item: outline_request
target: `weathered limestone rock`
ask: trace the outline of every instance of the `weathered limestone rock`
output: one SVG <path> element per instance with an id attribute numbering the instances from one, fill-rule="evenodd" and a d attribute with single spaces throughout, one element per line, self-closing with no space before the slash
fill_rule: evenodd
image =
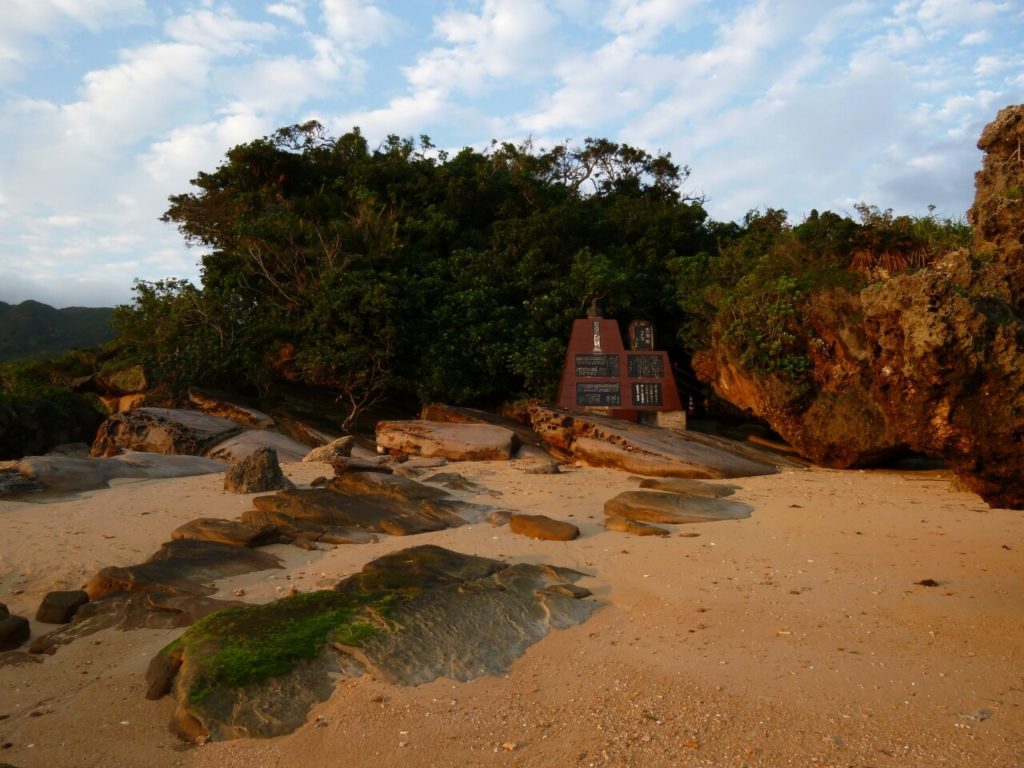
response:
<path id="1" fill-rule="evenodd" d="M 196 540 L 212 542 L 239 547 L 257 547 L 276 542 L 280 539 L 280 533 L 274 525 L 251 525 L 240 522 L 215 518 L 198 518 L 180 526 L 172 532 L 171 540 Z"/>
<path id="2" fill-rule="evenodd" d="M 680 524 L 742 519 L 750 516 L 752 508 L 748 505 L 732 501 L 653 491 L 628 491 L 622 493 L 605 503 L 604 512 L 607 517 L 623 517 L 638 521 L 669 524 Z"/>
<path id="3" fill-rule="evenodd" d="M 407 454 L 415 456 L 441 457 L 456 461 L 509 460 L 516 449 L 516 437 L 514 432 L 503 427 L 484 424 L 463 424 L 419 421 L 383 421 L 378 423 L 376 433 L 377 446 L 394 454 Z"/>
<path id="4" fill-rule="evenodd" d="M 268 448 L 273 449 L 281 462 L 293 462 L 302 460 L 308 451 L 307 447 L 280 433 L 264 430 L 247 430 L 218 443 L 207 451 L 205 455 L 209 458 L 227 463 L 234 463 L 251 456 L 261 449 Z"/>
<path id="5" fill-rule="evenodd" d="M 216 589 L 208 586 L 210 582 L 221 578 L 280 567 L 280 559 L 266 552 L 212 542 L 191 540 L 178 540 L 166 543 L 144 563 L 124 567 L 112 566 L 101 569 L 91 579 L 85 590 L 92 601 L 115 592 L 157 592 L 172 595 L 179 594 L 205 596 L 215 593 Z"/>
<path id="6" fill-rule="evenodd" d="M 553 519 L 544 515 L 512 514 L 508 523 L 510 530 L 514 533 L 536 539 L 559 541 L 570 541 L 579 537 L 580 531 L 578 527 L 568 522 Z"/>
<path id="7" fill-rule="evenodd" d="M 776 463 L 790 463 L 741 443 L 698 433 L 683 433 L 655 428 L 592 414 L 544 406 L 531 406 L 530 411 L 535 430 L 557 451 L 593 466 L 607 466 L 647 475 L 692 478 L 721 478 L 770 474 L 778 471 Z"/>
<path id="8" fill-rule="evenodd" d="M 69 590 L 65 591 L 52 591 L 45 595 L 37 611 L 36 620 L 43 623 L 65 624 L 71 621 L 77 611 L 90 600 L 88 594 L 82 590 Z"/>
<path id="9" fill-rule="evenodd" d="M 666 529 L 634 520 L 626 517 L 613 517 L 606 518 L 605 523 L 606 530 L 641 536 L 668 536 L 670 532 Z"/>
<path id="10" fill-rule="evenodd" d="M 225 464 L 196 456 L 178 456 L 139 452 L 128 452 L 121 455 L 97 459 L 55 454 L 27 457 L 18 461 L 0 463 L 0 470 L 17 472 L 30 484 L 35 484 L 43 490 L 57 492 L 71 492 L 106 487 L 111 479 L 119 478 L 154 479 L 191 476 L 225 471 Z"/>
<path id="11" fill-rule="evenodd" d="M 595 605 L 583 599 L 590 592 L 574 584 L 582 574 L 550 566 L 506 563 L 452 552 L 433 545 L 397 551 L 366 564 L 362 572 L 343 581 L 333 590 L 297 594 L 274 603 L 218 613 L 197 624 L 153 659 L 147 677 L 147 698 L 157 698 L 169 692 L 177 700 L 171 729 L 187 740 L 269 737 L 285 734 L 303 724 L 312 705 L 332 695 L 337 677 L 367 672 L 396 685 L 421 685 L 442 676 L 464 682 L 484 674 L 501 675 L 530 646 L 554 628 L 564 628 L 588 619 Z"/>
<path id="12" fill-rule="evenodd" d="M 303 462 L 318 462 L 331 463 L 351 456 L 354 443 L 354 438 L 350 436 L 343 436 L 325 445 L 310 450 L 302 459 Z"/>
<path id="13" fill-rule="evenodd" d="M 264 412 L 252 407 L 231 401 L 231 396 L 224 393 L 193 387 L 188 390 L 189 401 L 197 408 L 209 414 L 235 422 L 244 427 L 254 430 L 266 430 L 274 427 L 275 423 L 273 418 Z"/>
<path id="14" fill-rule="evenodd" d="M 241 427 L 234 422 L 198 412 L 161 408 L 139 408 L 113 415 L 101 425 L 92 447 L 92 456 L 113 456 L 128 450 L 167 454 L 201 455 L 212 446 L 241 431 Z"/>
<path id="15" fill-rule="evenodd" d="M 225 473 L 224 487 L 227 492 L 242 494 L 265 492 L 292 488 L 295 486 L 284 475 L 278 462 L 276 451 L 272 448 L 264 447 L 258 449 L 250 456 L 229 467 Z"/>

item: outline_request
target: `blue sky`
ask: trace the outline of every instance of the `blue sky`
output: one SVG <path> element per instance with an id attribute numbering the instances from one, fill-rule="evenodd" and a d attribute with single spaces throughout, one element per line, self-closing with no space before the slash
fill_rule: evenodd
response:
<path id="1" fill-rule="evenodd" d="M 369 0 L 0 0 L 0 301 L 37 299 L 57 305 L 112 305 L 130 300 L 133 278 L 198 277 L 199 251 L 187 249 L 173 226 L 158 221 L 169 195 L 186 191 L 197 170 L 214 170 L 227 148 L 315 116 L 337 135 L 358 124 L 373 144 L 390 133 L 411 137 L 427 134 L 439 148 L 486 147 L 492 139 L 518 141 L 529 137 L 542 146 L 600 136 L 671 154 L 693 170 L 685 191 L 707 196 L 707 209 L 716 220 L 738 219 L 751 208 L 785 208 L 797 222 L 813 207 L 847 213 L 861 200 L 901 213 L 961 217 L 970 204 L 980 155 L 975 145 L 982 128 L 1003 106 L 1024 101 L 1024 0 Z"/>

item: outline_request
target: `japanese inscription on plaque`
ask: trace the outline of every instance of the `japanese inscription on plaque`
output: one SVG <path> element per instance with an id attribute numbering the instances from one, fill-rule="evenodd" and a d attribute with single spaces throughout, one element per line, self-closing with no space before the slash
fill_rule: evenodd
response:
<path id="1" fill-rule="evenodd" d="M 641 320 L 630 322 L 629 330 L 630 346 L 633 351 L 654 351 L 654 337 L 653 326 L 649 321 Z"/>
<path id="2" fill-rule="evenodd" d="M 663 358 L 659 355 L 627 355 L 628 376 L 632 378 L 654 378 L 661 379 L 664 375 L 664 363 Z"/>
<path id="3" fill-rule="evenodd" d="M 579 378 L 615 378 L 619 376 L 619 356 L 612 354 L 575 354 L 575 375 Z"/>
<path id="4" fill-rule="evenodd" d="M 662 385 L 659 383 L 644 383 L 634 382 L 632 385 L 632 404 L 635 406 L 658 406 L 662 405 Z"/>
<path id="5" fill-rule="evenodd" d="M 585 406 L 621 406 L 620 384 L 616 383 L 590 382 L 576 382 L 576 398 L 577 404 Z"/>

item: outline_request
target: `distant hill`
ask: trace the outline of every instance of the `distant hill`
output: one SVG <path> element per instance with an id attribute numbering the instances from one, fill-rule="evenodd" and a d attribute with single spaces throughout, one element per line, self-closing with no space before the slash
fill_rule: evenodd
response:
<path id="1" fill-rule="evenodd" d="M 60 309 L 32 300 L 13 305 L 0 301 L 0 362 L 18 358 L 25 358 L 58 354 L 72 347 L 85 348 L 97 346 L 113 338 L 114 332 L 111 323 L 112 308 L 97 308 L 71 307 Z"/>

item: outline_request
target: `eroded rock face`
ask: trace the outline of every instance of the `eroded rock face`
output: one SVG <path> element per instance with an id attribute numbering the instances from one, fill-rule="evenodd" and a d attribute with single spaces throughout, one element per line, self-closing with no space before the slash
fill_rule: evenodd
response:
<path id="1" fill-rule="evenodd" d="M 361 573 L 343 580 L 334 590 L 300 594 L 273 603 L 218 613 L 196 625 L 154 658 L 147 676 L 147 697 L 158 698 L 169 691 L 177 701 L 171 728 L 187 741 L 206 736 L 216 739 L 282 736 L 305 722 L 309 707 L 331 695 L 338 677 L 370 670 L 376 677 L 401 685 L 419 685 L 443 676 L 464 682 L 484 674 L 501 675 L 524 650 L 555 628 L 564 628 L 588 619 L 595 605 L 584 599 L 590 592 L 574 584 L 582 574 L 545 565 L 509 564 L 428 545 L 398 551 L 368 563 Z M 238 651 L 255 647 L 258 658 L 241 658 Z"/>
<path id="2" fill-rule="evenodd" d="M 694 356 L 693 364 L 698 377 L 711 384 L 718 397 L 764 420 L 803 456 L 821 466 L 840 468 L 866 466 L 895 457 L 906 451 L 906 445 L 888 414 L 871 398 L 871 342 L 863 325 L 860 297 L 840 289 L 818 293 L 803 309 L 802 319 L 809 341 L 806 352 L 813 364 L 810 381 L 795 381 L 783 375 L 753 373 L 740 364 L 739 354 L 722 343 L 716 334 L 711 348 Z"/>
<path id="3" fill-rule="evenodd" d="M 91 452 L 93 456 L 113 456 L 126 451 L 138 451 L 165 454 L 203 455 L 208 448 L 241 431 L 241 427 L 233 421 L 193 411 L 159 408 L 139 408 L 113 415 L 101 425 L 92 446 Z"/>
<path id="4" fill-rule="evenodd" d="M 225 473 L 224 486 L 226 491 L 239 494 L 258 493 L 294 488 L 294 486 L 284 474 L 279 464 L 276 450 L 265 446 L 257 449 L 249 456 L 232 465 Z"/>
<path id="5" fill-rule="evenodd" d="M 593 466 L 605 466 L 653 476 L 707 479 L 771 474 L 777 472 L 776 459 L 741 443 L 698 433 L 682 433 L 650 427 L 588 413 L 543 406 L 531 406 L 530 411 L 535 431 L 555 450 Z"/>
<path id="6" fill-rule="evenodd" d="M 440 457 L 455 461 L 509 460 L 519 444 L 515 432 L 500 426 L 476 423 L 449 423 L 418 420 L 404 421 L 383 421 L 378 423 L 376 433 L 377 446 L 394 454 L 430 457 Z"/>

